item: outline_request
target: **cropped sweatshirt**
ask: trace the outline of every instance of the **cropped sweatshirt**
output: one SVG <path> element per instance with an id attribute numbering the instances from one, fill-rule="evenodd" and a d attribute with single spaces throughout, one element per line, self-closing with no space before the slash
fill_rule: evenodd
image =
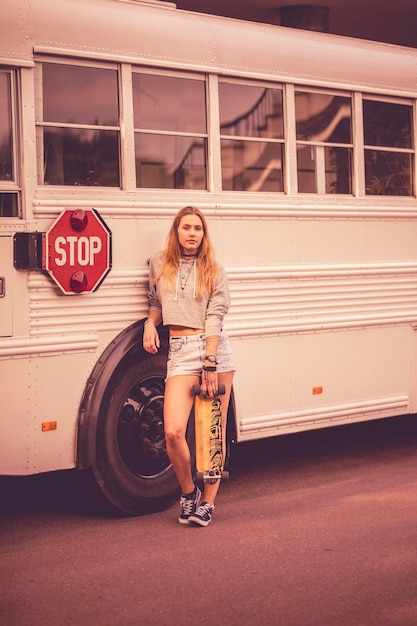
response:
<path id="1" fill-rule="evenodd" d="M 193 260 L 181 260 L 181 266 L 176 279 L 174 289 L 170 288 L 160 278 L 156 283 L 154 278 L 158 275 L 162 262 L 162 253 L 157 253 L 149 261 L 149 294 L 150 310 L 157 310 L 161 312 L 163 324 L 168 325 L 182 326 L 195 329 L 204 329 L 206 337 L 220 335 L 222 329 L 223 319 L 229 308 L 230 300 L 227 279 L 224 269 L 220 267 L 216 283 L 212 293 L 208 299 L 205 295 L 199 300 L 196 296 L 197 268 Z"/>

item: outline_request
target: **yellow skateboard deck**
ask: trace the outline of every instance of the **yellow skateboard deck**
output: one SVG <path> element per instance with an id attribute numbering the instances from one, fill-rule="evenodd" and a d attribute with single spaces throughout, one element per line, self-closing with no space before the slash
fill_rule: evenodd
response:
<path id="1" fill-rule="evenodd" d="M 220 396 L 225 394 L 225 385 L 219 385 L 218 394 L 213 397 L 206 396 L 201 393 L 200 385 L 193 385 L 192 392 L 195 397 L 194 404 L 196 448 L 196 458 L 197 480 L 206 482 L 210 484 L 215 484 L 217 480 L 228 481 L 228 472 L 223 471 L 224 464 L 223 451 L 222 419 L 221 408 L 221 400 Z"/>

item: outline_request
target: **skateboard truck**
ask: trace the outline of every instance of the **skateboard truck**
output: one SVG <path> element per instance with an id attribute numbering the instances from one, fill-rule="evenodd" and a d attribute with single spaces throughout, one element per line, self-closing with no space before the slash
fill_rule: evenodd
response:
<path id="1" fill-rule="evenodd" d="M 202 393 L 200 384 L 192 386 L 192 394 L 195 398 L 196 461 L 197 472 L 196 477 L 199 482 L 204 482 L 210 484 L 214 484 L 219 480 L 227 482 L 229 479 L 229 473 L 223 470 L 224 461 L 223 456 L 222 425 L 221 402 L 220 396 L 225 394 L 225 385 L 219 384 L 217 393 L 212 397 Z"/>

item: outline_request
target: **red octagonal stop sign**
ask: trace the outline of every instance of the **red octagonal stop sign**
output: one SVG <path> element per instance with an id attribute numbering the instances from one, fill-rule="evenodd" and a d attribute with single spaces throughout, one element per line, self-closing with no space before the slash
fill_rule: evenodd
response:
<path id="1" fill-rule="evenodd" d="M 72 210 L 68 209 L 63 212 L 45 235 L 44 260 L 44 267 L 53 279 L 65 294 L 92 292 L 99 287 L 111 268 L 111 232 L 96 210 L 92 209 L 85 210 L 81 209 Z"/>

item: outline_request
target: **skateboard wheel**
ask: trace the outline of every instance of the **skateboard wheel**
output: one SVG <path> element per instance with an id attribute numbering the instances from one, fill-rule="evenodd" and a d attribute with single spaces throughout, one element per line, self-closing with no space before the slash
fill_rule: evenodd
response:
<path id="1" fill-rule="evenodd" d="M 201 391 L 201 389 L 200 385 L 193 385 L 192 388 L 192 395 L 196 396 L 200 395 Z"/>
<path id="2" fill-rule="evenodd" d="M 200 484 L 202 484 L 204 481 L 204 476 L 203 472 L 196 472 L 196 481 Z"/>
<path id="3" fill-rule="evenodd" d="M 192 395 L 195 396 L 199 396 L 201 393 L 201 386 L 199 385 L 193 385 L 192 388 Z M 219 395 L 224 395 L 226 390 L 224 384 L 219 384 L 218 389 L 218 391 L 216 395 L 221 396 Z"/>
<path id="4" fill-rule="evenodd" d="M 223 482 L 229 482 L 229 472 L 227 471 L 222 471 L 221 478 Z"/>

